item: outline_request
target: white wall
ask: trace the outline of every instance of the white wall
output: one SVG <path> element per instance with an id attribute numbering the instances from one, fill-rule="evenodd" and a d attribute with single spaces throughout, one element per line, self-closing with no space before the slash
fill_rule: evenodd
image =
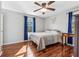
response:
<path id="1" fill-rule="evenodd" d="M 23 41 L 24 37 L 24 16 L 19 13 L 14 12 L 12 11 L 4 10 L 3 15 L 4 13 L 4 18 L 3 16 L 4 22 L 4 44 L 8 44 L 18 42 Z"/>
<path id="2" fill-rule="evenodd" d="M 1 1 L 0 3 L 0 57 L 2 54 L 2 46 L 1 48 L 2 44 L 3 41 L 1 40 L 3 40 L 2 35 L 3 31 L 2 33 L 2 21 L 1 10 Z"/>
<path id="3" fill-rule="evenodd" d="M 0 40 L 1 38 L 1 1 L 0 3 Z M 1 39 L 0 41 L 0 46 L 1 44 Z"/>
<path id="4" fill-rule="evenodd" d="M 4 18 L 4 44 L 8 44 L 13 43 L 20 42 L 24 40 L 24 16 L 25 14 L 20 13 L 13 11 L 7 10 L 3 10 Z M 40 26 L 40 23 L 42 25 L 43 24 L 42 21 L 44 19 L 37 17 L 36 18 L 36 31 L 43 31 L 43 26 Z"/>
<path id="5" fill-rule="evenodd" d="M 44 31 L 44 19 L 37 17 L 36 20 L 36 32 L 39 32 Z"/>
<path id="6" fill-rule="evenodd" d="M 64 12 L 61 13 L 55 16 L 53 16 L 47 19 L 45 19 L 45 30 L 50 29 L 57 29 L 61 31 L 62 32 L 67 32 L 68 28 L 68 14 Z"/>

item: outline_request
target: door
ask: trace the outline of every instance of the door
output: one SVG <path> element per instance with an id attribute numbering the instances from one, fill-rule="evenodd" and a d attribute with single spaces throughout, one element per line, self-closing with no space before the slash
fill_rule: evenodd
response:
<path id="1" fill-rule="evenodd" d="M 76 33 L 78 36 L 75 38 L 74 43 L 75 41 L 74 46 L 75 44 L 74 49 L 74 56 L 79 57 L 79 19 L 79 15 L 75 15 L 75 20 L 76 24 L 75 22 L 76 26 L 75 25 L 76 29 Z"/>

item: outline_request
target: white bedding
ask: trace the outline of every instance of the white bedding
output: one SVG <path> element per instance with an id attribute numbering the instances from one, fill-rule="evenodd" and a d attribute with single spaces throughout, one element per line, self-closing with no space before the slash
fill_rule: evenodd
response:
<path id="1" fill-rule="evenodd" d="M 54 44 L 55 43 L 60 41 L 61 39 L 61 34 L 55 31 L 51 31 L 47 32 L 40 32 L 32 33 L 30 36 L 30 40 L 34 41 L 33 42 L 37 44 L 37 50 L 40 50 L 45 49 L 46 45 Z"/>

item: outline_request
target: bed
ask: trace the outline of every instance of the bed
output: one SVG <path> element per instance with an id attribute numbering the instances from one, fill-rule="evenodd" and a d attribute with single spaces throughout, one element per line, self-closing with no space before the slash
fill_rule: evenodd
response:
<path id="1" fill-rule="evenodd" d="M 32 41 L 37 45 L 37 49 L 38 51 L 46 48 L 47 45 L 53 44 L 59 42 L 61 40 L 61 36 L 62 36 L 61 32 L 57 31 L 46 31 L 44 32 L 37 32 L 33 33 L 30 35 L 30 39 L 28 39 Z"/>

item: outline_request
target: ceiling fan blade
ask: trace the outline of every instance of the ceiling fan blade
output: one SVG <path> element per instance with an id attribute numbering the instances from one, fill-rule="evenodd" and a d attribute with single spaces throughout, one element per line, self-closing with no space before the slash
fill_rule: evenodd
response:
<path id="1" fill-rule="evenodd" d="M 42 3 L 42 7 L 46 7 L 46 3 Z"/>
<path id="2" fill-rule="evenodd" d="M 35 2 L 34 2 L 36 5 L 41 6 L 39 3 Z"/>
<path id="3" fill-rule="evenodd" d="M 45 8 L 49 10 L 55 11 L 55 9 L 53 8 Z"/>
<path id="4" fill-rule="evenodd" d="M 41 10 L 43 8 L 40 8 L 33 11 L 34 12 Z"/>
<path id="5" fill-rule="evenodd" d="M 49 0 L 48 5 L 50 5 L 56 1 L 50 1 Z"/>

